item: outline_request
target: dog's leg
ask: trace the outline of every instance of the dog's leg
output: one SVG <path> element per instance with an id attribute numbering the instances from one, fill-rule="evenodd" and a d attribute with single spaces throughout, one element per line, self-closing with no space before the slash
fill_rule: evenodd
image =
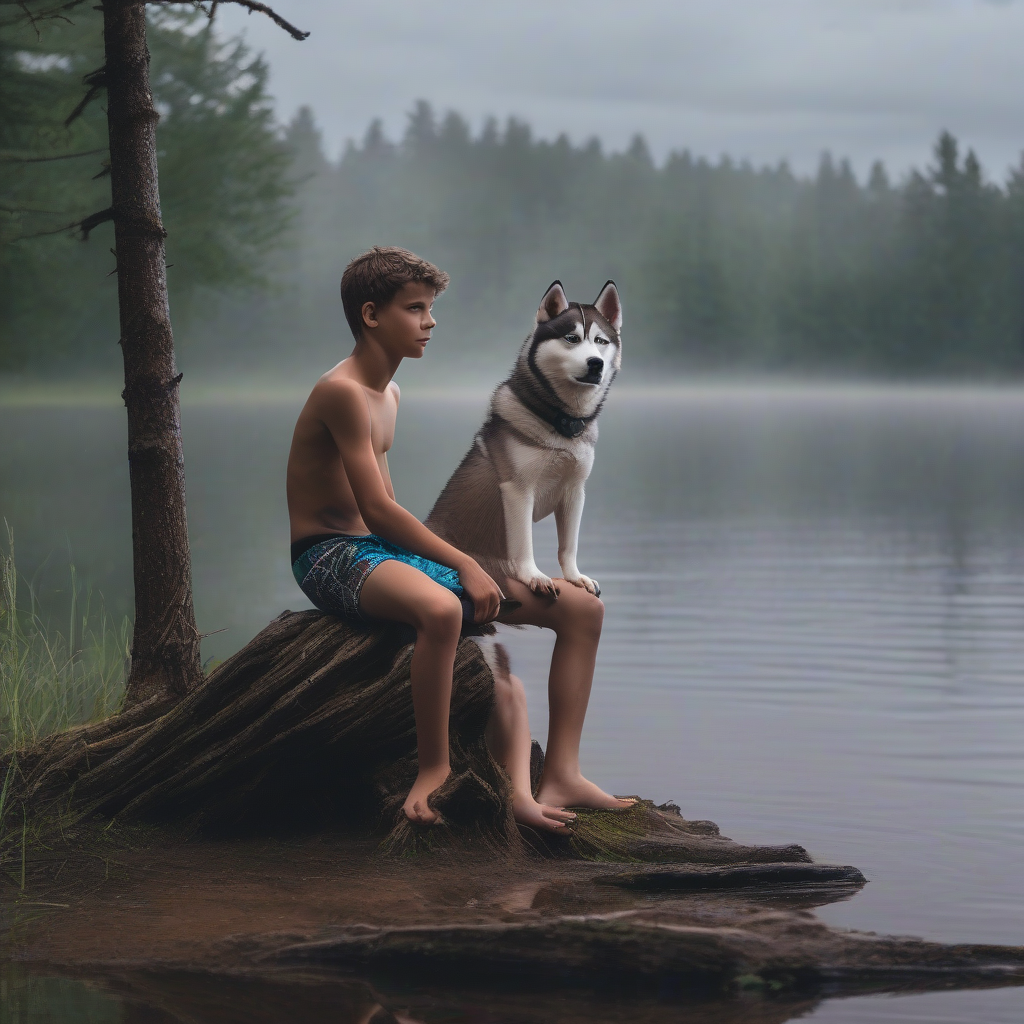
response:
<path id="1" fill-rule="evenodd" d="M 600 596 L 600 587 L 596 581 L 580 573 L 577 564 L 578 539 L 584 503 L 585 493 L 582 481 L 573 481 L 566 489 L 555 508 L 555 516 L 558 538 L 558 558 L 564 577 L 568 582 L 581 587 L 596 596 Z"/>
<path id="2" fill-rule="evenodd" d="M 534 491 L 532 486 L 525 486 L 515 479 L 499 483 L 505 520 L 508 557 L 514 569 L 513 576 L 536 593 L 557 598 L 557 591 L 552 580 L 541 572 L 535 561 L 533 545 L 533 525 Z"/>

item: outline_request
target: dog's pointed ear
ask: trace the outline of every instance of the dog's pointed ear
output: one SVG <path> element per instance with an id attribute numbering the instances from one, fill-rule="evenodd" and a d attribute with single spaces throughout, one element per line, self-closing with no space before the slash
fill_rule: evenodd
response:
<path id="1" fill-rule="evenodd" d="M 622 324 L 622 309 L 619 295 L 616 286 L 613 281 L 609 280 L 605 284 L 594 303 L 595 308 L 613 327 L 618 334 L 621 330 Z"/>
<path id="2" fill-rule="evenodd" d="M 569 303 L 560 281 L 556 280 L 550 286 L 543 297 L 537 312 L 536 319 L 538 323 L 544 323 L 558 316 L 568 308 Z"/>

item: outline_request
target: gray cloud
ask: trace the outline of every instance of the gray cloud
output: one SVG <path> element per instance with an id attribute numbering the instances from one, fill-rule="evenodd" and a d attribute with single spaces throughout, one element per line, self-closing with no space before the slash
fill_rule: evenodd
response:
<path id="1" fill-rule="evenodd" d="M 797 168 L 811 169 L 824 149 L 852 158 L 861 173 L 878 157 L 897 172 L 925 162 L 937 132 L 946 127 L 976 149 L 992 176 L 1001 178 L 1024 148 L 1024 63 L 1018 55 L 1024 34 L 1024 5 L 1008 0 L 691 0 L 519 0 L 514 6 L 447 0 L 378 0 L 373 4 L 336 0 L 277 0 L 277 10 L 314 34 L 298 44 L 264 19 L 229 7 L 218 14 L 222 32 L 244 29 L 253 47 L 266 52 L 273 70 L 272 84 L 283 118 L 304 102 L 312 106 L 334 151 L 349 137 L 360 137 L 372 117 L 382 117 L 393 136 L 401 133 L 411 103 L 422 96 L 441 109 L 455 108 L 477 123 L 487 115 L 524 117 L 544 136 L 565 132 L 578 141 L 596 134 L 611 148 L 622 148 L 636 131 L 643 132 L 657 156 L 682 147 L 713 158 L 723 153 L 761 163 L 787 159 Z"/>

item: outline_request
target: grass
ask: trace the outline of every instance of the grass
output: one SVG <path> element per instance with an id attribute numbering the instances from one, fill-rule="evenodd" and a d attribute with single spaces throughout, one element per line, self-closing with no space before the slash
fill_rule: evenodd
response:
<path id="1" fill-rule="evenodd" d="M 0 749 L 0 754 L 19 749 L 72 726 L 107 717 L 116 711 L 123 697 L 131 633 L 130 619 L 115 623 L 87 589 L 84 593 L 73 564 L 69 565 L 71 603 L 66 623 L 58 626 L 42 618 L 38 597 L 32 585 L 20 579 L 16 567 L 13 533 L 8 526 L 6 550 L 0 549 Z M 0 816 L 3 812 L 6 793 L 0 793 Z"/>

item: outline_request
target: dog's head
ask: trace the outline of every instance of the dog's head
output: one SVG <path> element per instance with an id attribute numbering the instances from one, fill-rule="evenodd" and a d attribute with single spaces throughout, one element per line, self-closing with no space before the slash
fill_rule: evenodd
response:
<path id="1" fill-rule="evenodd" d="M 622 309 L 616 286 L 611 280 L 606 283 L 593 304 L 569 303 L 560 281 L 554 281 L 542 298 L 536 317 L 536 327 L 524 346 L 520 359 L 546 390 L 550 389 L 562 405 L 577 415 L 590 416 L 601 404 L 621 364 L 621 343 Z"/>

